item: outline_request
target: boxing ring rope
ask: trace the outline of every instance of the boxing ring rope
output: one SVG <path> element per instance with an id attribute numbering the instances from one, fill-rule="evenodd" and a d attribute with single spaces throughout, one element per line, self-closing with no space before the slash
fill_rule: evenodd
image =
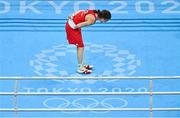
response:
<path id="1" fill-rule="evenodd" d="M 133 80 L 138 80 L 142 79 L 146 80 L 148 79 L 150 80 L 157 79 L 155 80 L 160 79 L 180 79 L 180 76 L 116 76 L 100 77 L 90 77 L 92 76 L 88 77 L 89 76 L 85 77 L 59 77 L 55 76 L 49 77 L 40 77 L 36 76 L 32 77 L 20 77 L 16 76 L 18 77 L 0 77 L 0 80 L 50 80 L 54 79 L 67 80 L 84 80 L 82 79 L 88 80 L 86 79 L 93 80 L 122 80 L 120 79 L 130 80 L 135 79 Z"/>
<path id="2" fill-rule="evenodd" d="M 29 108 L 25 108 L 16 110 L 9 108 L 5 109 L 0 109 L 1 112 L 14 112 L 12 111 L 17 112 L 45 112 L 50 111 L 48 112 L 64 111 L 150 111 L 150 109 L 148 108 L 82 108 L 84 109 L 80 108 L 47 108 L 49 109 L 43 108 L 34 108 L 36 109 L 32 108 L 31 109 Z M 153 111 L 179 111 L 180 109 L 180 108 L 152 108 Z"/>
<path id="3" fill-rule="evenodd" d="M 174 79 L 172 80 L 180 79 L 180 76 L 118 76 L 113 76 L 111 77 L 0 77 L 0 80 L 15 80 L 14 91 L 15 92 L 0 92 L 0 96 L 9 95 L 14 97 L 13 101 L 14 103 L 14 108 L 0 108 L 0 112 L 16 112 L 15 117 L 18 118 L 18 112 L 45 112 L 50 111 L 48 112 L 63 111 L 149 111 L 150 114 L 150 118 L 153 118 L 153 111 L 180 111 L 180 108 L 153 108 L 153 95 L 180 95 L 180 91 L 160 92 L 153 92 L 153 80 L 157 80 Z M 149 108 L 18 108 L 17 97 L 18 96 L 22 96 L 24 95 L 29 96 L 33 96 L 54 95 L 52 96 L 61 95 L 149 95 L 150 99 L 149 102 Z M 21 80 L 59 80 L 57 79 L 64 80 L 149 80 L 149 92 L 18 92 L 18 82 Z"/>
<path id="4" fill-rule="evenodd" d="M 42 96 L 43 95 L 54 95 L 52 96 L 57 95 L 152 95 L 150 94 L 155 95 L 180 95 L 180 92 L 150 92 L 152 93 L 148 92 L 28 92 L 30 93 L 24 92 L 16 92 L 18 93 L 10 92 L 0 92 L 0 95 L 26 95 L 28 96 L 35 95 L 39 96 L 38 95 Z"/>

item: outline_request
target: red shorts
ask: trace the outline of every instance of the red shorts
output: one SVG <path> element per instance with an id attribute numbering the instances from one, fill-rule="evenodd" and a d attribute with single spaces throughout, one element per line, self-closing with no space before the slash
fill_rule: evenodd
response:
<path id="1" fill-rule="evenodd" d="M 68 22 L 67 22 L 65 27 L 66 31 L 67 41 L 68 39 L 69 44 L 73 44 L 77 46 L 78 47 L 84 47 L 84 45 L 82 37 L 81 29 L 80 28 L 78 29 L 74 29 L 69 26 Z"/>

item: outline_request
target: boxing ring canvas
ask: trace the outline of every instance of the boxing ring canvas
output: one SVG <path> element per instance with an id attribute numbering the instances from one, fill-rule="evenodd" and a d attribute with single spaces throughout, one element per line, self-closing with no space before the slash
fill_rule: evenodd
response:
<path id="1" fill-rule="evenodd" d="M 0 0 L 0 95 L 0 118 L 82 118 L 151 118 L 180 118 L 180 62 L 180 2 L 177 0 L 135 0 L 79 0 L 75 1 L 69 0 L 7 0 Z M 82 29 L 83 37 L 85 45 L 85 56 L 87 63 L 94 65 L 93 73 L 89 75 L 76 74 L 76 47 L 68 44 L 65 33 L 65 25 L 68 15 L 80 9 L 107 9 L 111 11 L 112 15 L 112 19 L 107 23 L 103 24 L 98 22 L 94 25 Z"/>

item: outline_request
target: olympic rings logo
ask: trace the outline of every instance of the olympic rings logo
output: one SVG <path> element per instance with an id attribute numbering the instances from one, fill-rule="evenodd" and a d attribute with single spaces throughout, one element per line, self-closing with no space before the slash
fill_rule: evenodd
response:
<path id="1" fill-rule="evenodd" d="M 44 99 L 43 106 L 50 109 L 53 108 L 118 108 L 116 107 L 121 108 L 127 107 L 128 103 L 128 101 L 124 99 L 120 98 L 106 98 L 99 100 L 98 100 L 94 98 L 78 98 L 71 101 L 68 100 L 64 98 L 60 98 L 56 97 L 58 98 L 49 98 L 45 100 Z M 111 111 L 91 111 L 89 112 L 96 113 L 106 113 Z M 62 111 L 62 113 L 78 113 L 82 111 L 76 111 L 70 112 Z"/>

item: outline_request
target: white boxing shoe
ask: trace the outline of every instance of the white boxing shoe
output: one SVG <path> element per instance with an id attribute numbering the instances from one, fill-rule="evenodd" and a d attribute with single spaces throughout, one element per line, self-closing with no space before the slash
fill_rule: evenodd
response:
<path id="1" fill-rule="evenodd" d="M 91 65 L 86 65 L 85 63 L 84 68 L 85 68 L 89 70 L 92 70 L 93 68 L 93 66 Z"/>
<path id="2" fill-rule="evenodd" d="M 84 67 L 79 67 L 77 70 L 78 73 L 81 74 L 91 74 L 92 72 L 92 70 L 89 70 Z"/>

